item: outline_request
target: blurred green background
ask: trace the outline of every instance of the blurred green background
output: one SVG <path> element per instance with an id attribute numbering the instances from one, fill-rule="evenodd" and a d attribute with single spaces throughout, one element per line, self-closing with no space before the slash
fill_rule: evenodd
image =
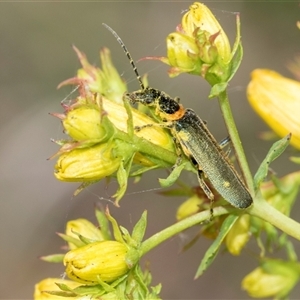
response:
<path id="1" fill-rule="evenodd" d="M 61 265 L 48 264 L 39 260 L 39 256 L 58 252 L 63 243 L 54 232 L 63 232 L 65 224 L 70 219 L 85 217 L 94 221 L 94 204 L 109 205 L 113 216 L 125 227 L 131 229 L 146 208 L 149 214 L 147 236 L 152 235 L 175 221 L 176 209 L 183 199 L 166 198 L 159 195 L 159 185 L 156 178 L 167 176 L 164 171 L 147 173 L 137 185 L 130 184 L 127 194 L 121 202 L 121 208 L 116 208 L 106 200 L 115 192 L 116 183 L 112 182 L 107 186 L 101 182 L 84 191 L 77 197 L 71 197 L 78 184 L 59 183 L 53 176 L 54 161 L 46 161 L 59 148 L 49 140 L 63 137 L 60 122 L 47 113 L 52 112 L 63 112 L 59 102 L 71 92 L 71 87 L 55 89 L 60 82 L 75 75 L 79 64 L 71 45 L 75 45 L 88 56 L 90 62 L 99 66 L 99 49 L 104 46 L 111 49 L 114 63 L 129 85 L 129 90 L 136 90 L 138 85 L 127 59 L 116 40 L 101 24 L 106 22 L 121 36 L 135 60 L 147 56 L 165 55 L 165 38 L 180 22 L 182 14 L 192 2 L 186 1 L 164 2 L 149 1 L 127 2 L 54 2 L 0 3 L 0 175 L 0 239 L 0 299 L 32 299 L 34 284 L 47 277 L 60 277 L 64 271 Z M 270 68 L 290 77 L 285 65 L 300 49 L 300 33 L 295 24 L 300 18 L 300 8 L 298 2 L 248 1 L 206 1 L 233 41 L 235 34 L 235 12 L 241 12 L 242 38 L 245 55 L 240 69 L 230 85 L 229 92 L 234 114 L 251 168 L 254 173 L 272 143 L 258 140 L 258 134 L 268 128 L 251 109 L 244 94 L 253 68 Z M 239 258 L 221 252 L 215 262 L 199 280 L 193 280 L 197 267 L 211 241 L 201 238 L 191 250 L 181 253 L 182 246 L 197 233 L 198 227 L 166 242 L 146 256 L 145 260 L 149 261 L 155 284 L 163 282 L 162 296 L 165 299 L 247 299 L 247 295 L 240 288 L 241 279 L 255 267 L 258 250 L 254 242 Z M 216 100 L 208 101 L 209 85 L 201 79 L 186 75 L 171 79 L 167 75 L 167 66 L 155 61 L 143 61 L 137 64 L 140 74 L 148 73 L 150 85 L 174 96 L 179 96 L 186 107 L 191 107 L 207 122 L 210 129 L 219 141 L 227 135 Z M 297 169 L 287 160 L 294 150 L 290 149 L 271 166 L 280 176 Z M 186 179 L 197 185 L 196 175 L 185 174 Z M 299 202 L 291 215 L 299 221 Z M 298 298 L 300 291 L 298 286 L 291 296 Z M 298 251 L 300 242 L 295 242 Z"/>

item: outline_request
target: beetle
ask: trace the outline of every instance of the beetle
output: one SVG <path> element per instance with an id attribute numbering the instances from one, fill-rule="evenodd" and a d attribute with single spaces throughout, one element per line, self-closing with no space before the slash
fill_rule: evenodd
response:
<path id="1" fill-rule="evenodd" d="M 123 49 L 132 66 L 140 85 L 140 90 L 132 92 L 126 92 L 124 95 L 124 101 L 128 100 L 133 104 L 138 103 L 155 108 L 155 114 L 161 118 L 163 124 L 157 124 L 169 129 L 177 144 L 179 144 L 183 152 L 190 160 L 197 170 L 199 184 L 208 198 L 213 202 L 214 196 L 212 192 L 203 179 L 207 177 L 212 185 L 221 196 L 234 207 L 241 209 L 246 209 L 254 202 L 248 189 L 229 160 L 227 155 L 210 132 L 205 123 L 192 109 L 183 107 L 179 102 L 179 98 L 173 98 L 164 92 L 154 88 L 144 86 L 140 76 L 131 56 L 124 43 L 114 30 L 106 24 L 103 24 L 116 38 Z M 135 129 L 140 130 L 144 127 L 153 126 L 153 124 L 149 124 Z"/>

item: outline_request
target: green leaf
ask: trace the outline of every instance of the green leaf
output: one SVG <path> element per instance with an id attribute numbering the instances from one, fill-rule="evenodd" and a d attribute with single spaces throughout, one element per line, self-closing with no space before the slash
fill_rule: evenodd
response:
<path id="1" fill-rule="evenodd" d="M 204 272 L 212 263 L 216 257 L 220 247 L 227 234 L 239 217 L 234 215 L 229 215 L 224 221 L 220 230 L 220 232 L 218 236 L 213 243 L 206 252 L 199 266 L 195 276 L 195 279 L 201 276 Z"/>
<path id="2" fill-rule="evenodd" d="M 124 243 L 124 240 L 118 224 L 116 220 L 111 216 L 109 212 L 108 208 L 107 206 L 106 214 L 107 218 L 110 222 L 112 226 L 113 232 L 113 233 L 115 240 L 121 243 Z"/>
<path id="3" fill-rule="evenodd" d="M 65 254 L 51 254 L 53 255 L 43 256 L 42 255 L 41 260 L 48 262 L 55 263 L 59 263 L 63 262 L 63 261 Z"/>
<path id="4" fill-rule="evenodd" d="M 132 240 L 128 230 L 124 227 L 120 225 L 119 227 L 122 234 L 122 236 L 126 244 L 130 244 L 131 239 Z"/>
<path id="5" fill-rule="evenodd" d="M 74 231 L 72 232 L 77 235 L 80 240 L 85 244 L 88 244 L 99 241 L 100 240 L 95 239 L 97 240 L 93 239 L 90 239 Z"/>
<path id="6" fill-rule="evenodd" d="M 132 155 L 125 167 L 124 165 L 124 161 L 121 161 L 119 168 L 117 172 L 117 182 L 118 180 L 119 187 L 117 191 L 113 196 L 115 199 L 116 197 L 115 204 L 117 206 L 119 206 L 119 202 L 124 195 L 127 189 L 128 179 L 129 173 L 132 163 L 134 155 L 133 153 Z"/>
<path id="7" fill-rule="evenodd" d="M 155 166 L 147 167 L 140 167 L 136 170 L 135 171 L 130 173 L 130 176 L 133 177 L 139 176 L 144 173 L 151 170 L 155 169 L 159 167 L 158 165 L 153 165 Z"/>
<path id="8" fill-rule="evenodd" d="M 228 82 L 221 82 L 223 83 L 218 83 L 212 86 L 209 96 L 210 99 L 216 97 L 217 97 L 226 90 L 227 86 L 228 86 Z"/>
<path id="9" fill-rule="evenodd" d="M 266 177 L 268 173 L 270 163 L 280 156 L 284 151 L 289 144 L 290 139 L 292 134 L 288 134 L 288 135 L 273 144 L 266 157 L 261 164 L 259 168 L 254 177 L 254 185 L 256 192 L 262 182 Z"/>
<path id="10" fill-rule="evenodd" d="M 237 50 L 235 54 L 230 63 L 231 64 L 231 68 L 230 72 L 229 77 L 227 80 L 228 83 L 233 77 L 237 71 L 241 63 L 243 56 L 243 48 L 241 43 L 239 43 L 237 49 L 235 50 Z"/>
<path id="11" fill-rule="evenodd" d="M 124 106 L 128 116 L 127 123 L 127 129 L 128 135 L 132 138 L 134 134 L 133 115 L 132 117 L 132 108 L 129 103 L 128 101 L 124 101 Z"/>
<path id="12" fill-rule="evenodd" d="M 141 217 L 134 227 L 132 233 L 132 238 L 138 245 L 142 242 L 145 232 L 147 225 L 147 211 L 144 211 Z"/>
<path id="13" fill-rule="evenodd" d="M 43 293 L 47 293 L 47 294 L 59 297 L 74 297 L 78 296 L 76 294 L 71 292 L 55 291 L 43 291 Z M 50 297 L 48 296 L 43 296 L 46 297 Z"/>
<path id="14" fill-rule="evenodd" d="M 125 260 L 126 264 L 129 269 L 133 268 L 138 262 L 140 258 L 140 254 L 138 250 L 132 247 L 131 246 L 126 254 Z"/>
<path id="15" fill-rule="evenodd" d="M 163 187 L 168 187 L 174 184 L 179 177 L 182 171 L 186 166 L 188 163 L 189 162 L 184 162 L 174 168 L 170 174 L 166 179 L 159 179 L 160 185 Z"/>
<path id="16" fill-rule="evenodd" d="M 104 240 L 111 240 L 111 234 L 109 228 L 109 223 L 107 218 L 106 217 L 105 213 L 104 213 L 100 210 L 96 208 L 95 215 L 96 213 L 96 216 L 101 232 L 103 236 Z"/>
<path id="17" fill-rule="evenodd" d="M 58 234 L 61 238 L 67 242 L 74 244 L 77 248 L 81 247 L 86 245 L 86 243 L 85 243 L 81 240 L 77 238 L 61 233 L 58 233 Z"/>
<path id="18" fill-rule="evenodd" d="M 55 283 L 62 291 L 66 291 L 73 292 L 73 289 L 69 287 L 67 287 L 69 286 L 63 283 Z M 75 295 L 76 297 L 76 294 Z"/>

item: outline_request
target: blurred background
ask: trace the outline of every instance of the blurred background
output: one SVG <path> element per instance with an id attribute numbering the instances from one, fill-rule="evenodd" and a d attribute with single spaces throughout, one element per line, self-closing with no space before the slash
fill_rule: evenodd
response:
<path id="1" fill-rule="evenodd" d="M 38 2 L 0 3 L 0 10 L 0 231 L 0 299 L 32 299 L 34 284 L 47 277 L 59 277 L 64 273 L 61 265 L 48 264 L 39 260 L 39 256 L 60 252 L 63 242 L 54 232 L 64 232 L 64 225 L 68 220 L 85 217 L 94 222 L 94 204 L 99 203 L 104 207 L 109 204 L 111 212 L 121 225 L 131 230 L 143 211 L 148 209 L 148 222 L 147 237 L 174 223 L 177 206 L 185 199 L 160 196 L 157 178 L 166 176 L 166 172 L 148 172 L 137 185 L 131 184 L 120 208 L 116 208 L 107 200 L 115 191 L 117 185 L 113 182 L 107 186 L 101 182 L 89 188 L 74 198 L 72 194 L 78 185 L 58 182 L 53 175 L 55 160 L 46 161 L 59 148 L 49 140 L 63 137 L 60 121 L 47 113 L 52 112 L 63 112 L 59 102 L 71 93 L 72 87 L 55 89 L 60 82 L 75 75 L 79 64 L 71 45 L 75 45 L 88 56 L 89 62 L 99 66 L 99 49 L 105 46 L 111 49 L 114 63 L 132 91 L 138 89 L 138 85 L 127 59 L 117 41 L 101 24 L 105 22 L 111 26 L 122 38 L 135 60 L 148 56 L 165 56 L 165 38 L 180 22 L 183 13 L 192 2 L 187 1 L 165 2 L 149 1 L 127 2 Z M 290 77 L 285 65 L 300 51 L 300 33 L 295 24 L 300 18 L 300 8 L 298 2 L 248 1 L 206 1 L 233 42 L 235 34 L 235 12 L 240 12 L 241 16 L 244 59 L 238 73 L 231 82 L 229 92 L 234 115 L 253 174 L 272 143 L 259 140 L 257 135 L 268 128 L 251 109 L 246 99 L 245 92 L 252 70 L 256 68 L 270 68 Z M 162 295 L 163 299 L 247 299 L 247 295 L 240 287 L 241 279 L 256 267 L 258 250 L 254 242 L 239 258 L 221 252 L 214 263 L 200 279 L 193 280 L 197 268 L 211 241 L 202 238 L 187 252 L 181 253 L 182 246 L 197 233 L 198 227 L 166 242 L 146 256 L 145 260 L 149 261 L 153 277 L 153 284 L 163 283 Z M 225 127 L 216 100 L 208 101 L 209 85 L 200 78 L 184 75 L 171 80 L 167 74 L 167 67 L 156 61 L 141 61 L 137 66 L 141 74 L 148 73 L 150 85 L 180 98 L 185 106 L 193 108 L 207 123 L 218 141 L 227 136 Z M 281 176 L 297 169 L 287 159 L 294 151 L 290 149 L 271 166 Z M 292 213 L 292 217 L 299 221 L 299 202 Z M 196 186 L 197 178 L 191 174 L 184 176 Z M 291 295 L 296 299 L 300 292 L 298 286 Z M 294 243 L 299 251 L 299 242 Z"/>

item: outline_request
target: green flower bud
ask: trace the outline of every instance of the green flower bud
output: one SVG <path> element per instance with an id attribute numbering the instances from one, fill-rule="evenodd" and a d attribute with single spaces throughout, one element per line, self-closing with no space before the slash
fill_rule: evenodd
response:
<path id="1" fill-rule="evenodd" d="M 69 278 L 75 281 L 88 284 L 98 284 L 99 280 L 110 283 L 114 281 L 129 271 L 129 268 L 126 263 L 126 255 L 129 249 L 124 244 L 116 241 L 103 241 L 101 242 L 95 242 L 68 252 L 64 258 L 64 264 L 66 267 L 66 272 Z"/>
<path id="2" fill-rule="evenodd" d="M 88 239 L 95 241 L 103 241 L 104 239 L 100 229 L 98 228 L 89 221 L 85 219 L 78 219 L 76 220 L 72 220 L 68 222 L 67 221 L 66 230 L 66 235 L 76 238 L 78 238 L 78 234 L 79 234 Z M 71 249 L 75 249 L 77 248 L 74 244 L 69 242 L 69 248 Z"/>
<path id="3" fill-rule="evenodd" d="M 102 66 L 102 70 L 91 65 L 88 61 L 85 54 L 81 52 L 75 47 L 74 48 L 83 68 L 78 70 L 78 79 L 84 80 L 87 86 L 89 91 L 98 93 L 117 103 L 123 103 L 123 95 L 126 90 L 126 85 L 122 79 L 113 65 L 111 58 L 109 49 L 103 48 L 100 52 L 100 57 Z"/>
<path id="4" fill-rule="evenodd" d="M 298 263 L 294 262 L 290 262 L 279 260 L 266 260 L 262 262 L 261 266 L 257 268 L 250 273 L 243 279 L 242 284 L 243 289 L 245 289 L 251 297 L 260 298 L 269 297 L 274 297 L 278 299 L 286 298 L 292 289 L 299 280 L 300 271 L 300 267 Z"/>
<path id="5" fill-rule="evenodd" d="M 62 181 L 74 182 L 95 181 L 111 175 L 119 168 L 121 159 L 120 157 L 114 157 L 113 152 L 115 146 L 112 142 L 108 144 L 102 144 L 87 148 L 77 149 L 71 151 L 67 153 L 62 154 L 58 159 L 55 168 L 56 172 L 54 174 L 56 178 Z"/>

